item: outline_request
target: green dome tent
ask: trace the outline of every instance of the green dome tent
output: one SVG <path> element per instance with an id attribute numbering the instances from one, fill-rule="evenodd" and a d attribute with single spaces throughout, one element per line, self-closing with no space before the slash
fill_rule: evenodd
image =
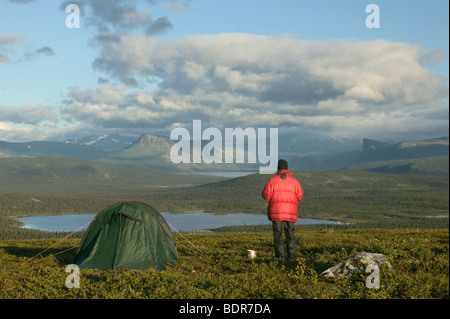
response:
<path id="1" fill-rule="evenodd" d="M 152 207 L 142 202 L 120 202 L 109 207 L 97 214 L 96 218 L 92 221 L 83 238 L 76 254 L 75 263 L 81 268 L 106 269 L 128 268 L 135 269 L 142 269 L 153 268 L 159 270 L 164 269 L 167 264 L 175 264 L 178 259 L 177 251 L 168 225 L 163 216 Z"/>

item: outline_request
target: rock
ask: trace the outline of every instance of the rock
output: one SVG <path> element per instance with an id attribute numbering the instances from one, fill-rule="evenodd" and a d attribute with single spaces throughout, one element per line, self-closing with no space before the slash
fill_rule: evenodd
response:
<path id="1" fill-rule="evenodd" d="M 319 277 L 326 278 L 337 278 L 349 276 L 355 272 L 362 274 L 366 273 L 367 266 L 375 264 L 380 268 L 384 265 L 392 270 L 392 266 L 387 259 L 386 255 L 375 253 L 363 252 L 359 252 L 348 259 L 340 262 L 334 266 L 326 270 L 319 275 Z"/>

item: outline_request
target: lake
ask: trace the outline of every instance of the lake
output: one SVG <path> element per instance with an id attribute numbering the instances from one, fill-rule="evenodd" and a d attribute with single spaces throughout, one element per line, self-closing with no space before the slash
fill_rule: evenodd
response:
<path id="1" fill-rule="evenodd" d="M 166 220 L 172 227 L 181 232 L 193 232 L 206 231 L 210 229 L 214 229 L 226 226 L 257 225 L 267 225 L 272 224 L 265 215 L 238 214 L 218 215 L 202 212 L 195 213 L 177 214 L 163 212 L 162 214 Z M 70 215 L 61 215 L 39 216 L 22 217 L 16 219 L 25 224 L 21 228 L 35 229 L 44 231 L 57 232 L 71 232 L 85 229 L 95 216 L 94 214 L 74 214 Z M 299 219 L 296 224 L 299 225 L 324 224 L 338 224 L 336 222 L 314 219 Z"/>
<path id="2" fill-rule="evenodd" d="M 246 176 L 253 174 L 260 173 L 257 171 L 251 171 L 253 172 L 245 171 L 209 171 L 203 172 L 199 171 L 201 172 L 183 173 L 184 174 L 203 175 L 218 177 L 234 178 Z"/>

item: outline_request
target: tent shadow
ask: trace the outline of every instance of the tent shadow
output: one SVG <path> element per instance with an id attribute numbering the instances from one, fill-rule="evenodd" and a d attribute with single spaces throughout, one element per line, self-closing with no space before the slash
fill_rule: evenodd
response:
<path id="1" fill-rule="evenodd" d="M 13 255 L 17 257 L 24 257 L 29 258 L 29 263 L 38 263 L 44 259 L 53 258 L 56 260 L 57 264 L 61 266 L 65 266 L 74 262 L 76 253 L 76 247 L 71 247 L 51 248 L 45 251 L 41 248 L 34 248 L 11 246 L 1 247 L 8 254 Z"/>

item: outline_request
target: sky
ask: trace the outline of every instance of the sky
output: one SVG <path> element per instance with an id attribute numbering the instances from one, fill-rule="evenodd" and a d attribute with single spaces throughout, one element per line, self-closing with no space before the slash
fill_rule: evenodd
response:
<path id="1" fill-rule="evenodd" d="M 193 120 L 201 120 L 203 128 L 279 128 L 279 134 L 306 130 L 339 137 L 380 139 L 387 142 L 448 136 L 449 126 L 448 87 L 449 71 L 449 2 L 445 0 L 314 0 L 135 0 L 0 0 L 0 140 L 14 142 L 38 140 L 62 140 L 100 134 L 116 133 L 126 135 L 156 134 L 169 136 L 171 131 L 178 127 L 192 128 Z M 74 4 L 80 11 L 67 10 Z"/>

